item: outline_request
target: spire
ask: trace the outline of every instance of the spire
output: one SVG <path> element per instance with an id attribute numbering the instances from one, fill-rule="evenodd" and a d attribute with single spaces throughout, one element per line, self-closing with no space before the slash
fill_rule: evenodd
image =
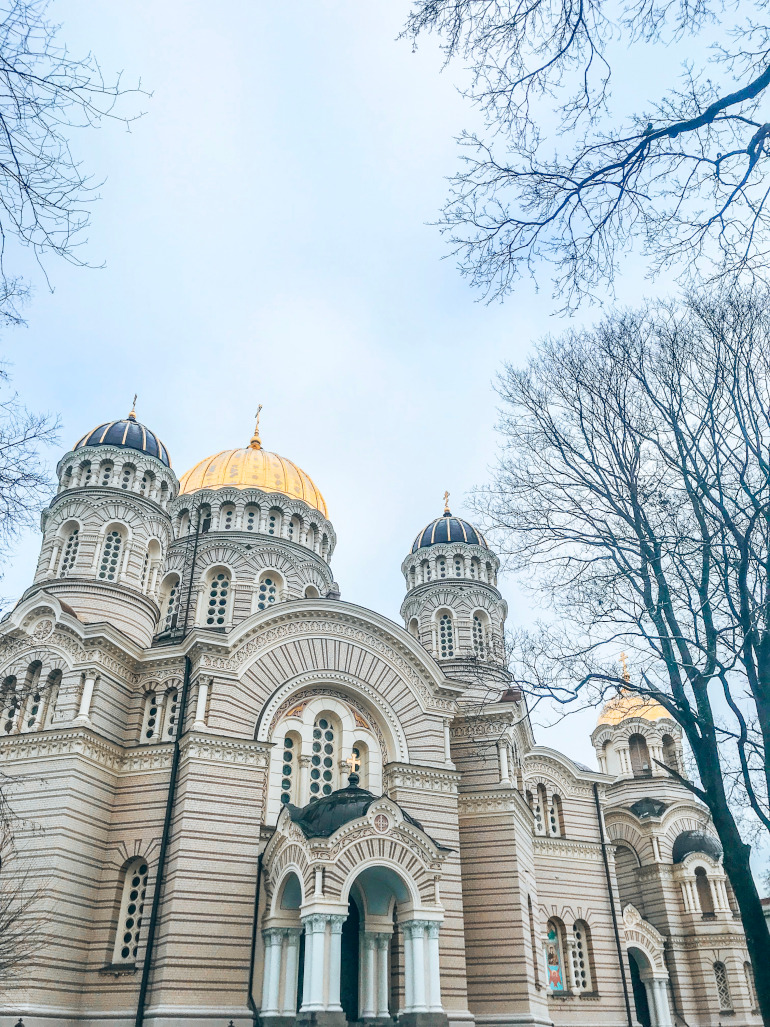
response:
<path id="1" fill-rule="evenodd" d="M 258 407 L 256 414 L 256 421 L 254 433 L 250 441 L 250 447 L 254 449 L 261 449 L 261 439 L 259 433 L 259 420 L 262 406 L 261 403 Z"/>
<path id="2" fill-rule="evenodd" d="M 128 419 L 136 421 L 136 409 L 135 411 L 136 403 L 138 398 L 138 394 L 134 394 L 133 401 L 132 409 L 128 415 Z"/>
<path id="3" fill-rule="evenodd" d="M 450 494 L 449 491 L 445 491 L 444 496 L 444 516 L 451 516 L 451 514 L 448 503 Z"/>

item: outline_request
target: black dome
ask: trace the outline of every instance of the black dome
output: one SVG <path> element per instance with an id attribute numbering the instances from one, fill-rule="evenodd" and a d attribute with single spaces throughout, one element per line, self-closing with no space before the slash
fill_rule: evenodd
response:
<path id="1" fill-rule="evenodd" d="M 674 864 L 681 863 L 690 853 L 697 852 L 703 853 L 718 861 L 723 853 L 722 846 L 716 837 L 701 830 L 690 830 L 682 833 L 676 838 L 672 850 L 672 859 Z"/>
<path id="2" fill-rule="evenodd" d="M 453 516 L 447 511 L 440 517 L 428 524 L 415 538 L 411 551 L 413 553 L 419 549 L 429 547 L 438 543 L 457 542 L 478 545 L 488 549 L 486 541 L 481 533 L 466 521 Z"/>
<path id="3" fill-rule="evenodd" d="M 166 467 L 171 467 L 170 459 L 166 448 L 157 436 L 137 420 L 133 412 L 125 419 L 101 424 L 81 438 L 73 448 L 92 447 L 102 445 L 110 445 L 142 452 L 159 459 Z"/>
<path id="4" fill-rule="evenodd" d="M 297 823 L 307 838 L 329 837 L 345 824 L 365 815 L 370 805 L 379 797 L 365 789 L 358 787 L 359 778 L 357 774 L 350 774 L 348 786 L 316 800 L 301 808 L 288 804 L 288 808 L 291 819 Z M 407 821 L 422 830 L 422 825 L 399 807 Z"/>
<path id="5" fill-rule="evenodd" d="M 645 797 L 631 804 L 629 808 L 632 813 L 640 819 L 645 819 L 650 816 L 660 817 L 667 807 L 665 803 L 658 799 L 650 797 Z"/>

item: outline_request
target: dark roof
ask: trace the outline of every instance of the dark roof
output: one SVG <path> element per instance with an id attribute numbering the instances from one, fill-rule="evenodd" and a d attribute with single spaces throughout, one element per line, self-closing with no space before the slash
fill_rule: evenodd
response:
<path id="1" fill-rule="evenodd" d="M 713 835 L 701 830 L 691 830 L 683 832 L 676 838 L 672 850 L 672 859 L 674 864 L 681 863 L 690 853 L 697 852 L 703 853 L 716 860 L 722 857 L 723 851 L 719 840 Z"/>
<path id="2" fill-rule="evenodd" d="M 293 822 L 297 823 L 307 838 L 328 838 L 346 823 L 364 816 L 373 802 L 380 798 L 369 791 L 358 786 L 359 778 L 358 774 L 350 774 L 348 785 L 301 808 L 287 804 L 290 816 Z M 406 821 L 426 833 L 420 822 L 411 816 L 399 806 Z M 431 839 L 439 849 L 445 848 Z"/>
<path id="3" fill-rule="evenodd" d="M 640 819 L 644 819 L 651 816 L 659 817 L 667 807 L 662 801 L 651 797 L 645 797 L 631 804 L 629 808 L 631 812 Z"/>
<path id="4" fill-rule="evenodd" d="M 171 467 L 168 452 L 159 438 L 145 426 L 138 422 L 133 411 L 126 419 L 101 424 L 82 437 L 73 448 L 76 450 L 85 447 L 93 447 L 101 445 L 110 445 L 143 452 L 158 459 L 167 466 Z"/>
<path id="5" fill-rule="evenodd" d="M 411 551 L 413 553 L 419 549 L 442 543 L 453 543 L 457 542 L 478 545 L 488 549 L 487 543 L 482 533 L 464 520 L 453 516 L 447 510 L 442 517 L 437 518 L 425 527 L 415 538 Z"/>

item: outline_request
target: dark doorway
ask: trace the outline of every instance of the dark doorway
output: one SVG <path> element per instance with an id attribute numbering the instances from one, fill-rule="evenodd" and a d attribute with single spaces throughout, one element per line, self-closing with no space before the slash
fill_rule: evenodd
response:
<path id="1" fill-rule="evenodd" d="M 359 951 L 360 917 L 358 908 L 352 897 L 349 902 L 347 918 L 342 927 L 341 952 L 340 1001 L 348 1022 L 357 1021 L 359 1017 Z"/>
<path id="2" fill-rule="evenodd" d="M 632 986 L 637 1019 L 641 1027 L 651 1027 L 651 1020 L 646 988 L 641 978 L 639 966 L 633 954 L 629 951 L 628 955 Z"/>
<path id="3" fill-rule="evenodd" d="M 303 1001 L 304 975 L 305 947 L 305 934 L 304 929 L 300 935 L 298 963 L 298 974 L 297 997 L 297 1002 L 296 1011 L 299 1012 Z"/>

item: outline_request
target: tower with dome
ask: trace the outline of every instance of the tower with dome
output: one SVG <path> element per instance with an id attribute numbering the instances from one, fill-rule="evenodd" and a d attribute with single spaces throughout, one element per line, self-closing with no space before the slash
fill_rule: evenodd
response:
<path id="1" fill-rule="evenodd" d="M 40 557 L 30 586 L 0 625 L 0 756 L 15 810 L 17 855 L 1 868 L 24 866 L 23 888 L 33 891 L 37 937 L 14 979 L 0 982 L 0 1012 L 32 1026 L 274 1027 L 400 1024 L 409 1027 L 548 1025 L 674 1027 L 759 1024 L 743 936 L 708 813 L 687 788 L 681 732 L 663 707 L 641 703 L 628 688 L 604 708 L 592 737 L 599 769 L 586 768 L 535 738 L 523 694 L 504 669 L 504 636 L 508 607 L 498 585 L 499 560 L 478 527 L 445 509 L 417 534 L 404 560 L 403 626 L 343 598 L 330 567 L 337 539 L 323 495 L 312 477 L 287 458 L 263 449 L 258 423 L 248 445 L 206 456 L 178 479 L 164 442 L 131 412 L 125 419 L 105 422 L 83 436 L 57 464 L 58 488 L 42 517 Z"/>

